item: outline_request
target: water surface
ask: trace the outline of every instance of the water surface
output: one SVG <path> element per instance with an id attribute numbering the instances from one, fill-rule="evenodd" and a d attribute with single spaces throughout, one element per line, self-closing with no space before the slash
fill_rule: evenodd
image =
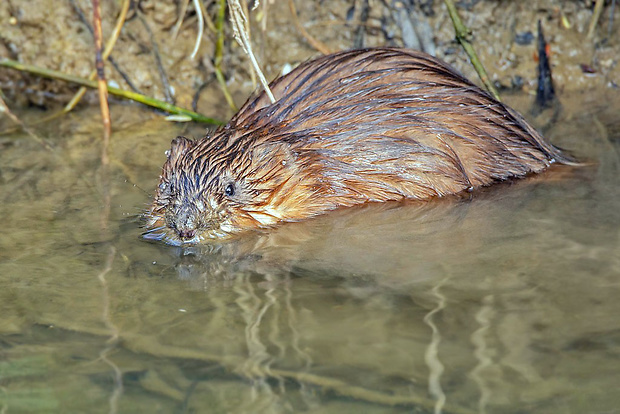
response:
<path id="1" fill-rule="evenodd" d="M 590 164 L 579 168 L 554 168 L 540 176 L 475 193 L 470 199 L 362 206 L 222 244 L 181 248 L 143 241 L 138 216 L 150 200 L 170 139 L 181 133 L 200 135 L 126 107 L 117 109 L 110 169 L 100 167 L 100 129 L 95 111 L 70 116 L 37 133 L 55 144 L 52 152 L 24 134 L 0 137 L 0 313 L 0 412 L 323 413 L 612 413 L 620 408 L 620 285 L 620 99 L 615 91 L 593 102 L 578 96 L 545 135 Z"/>

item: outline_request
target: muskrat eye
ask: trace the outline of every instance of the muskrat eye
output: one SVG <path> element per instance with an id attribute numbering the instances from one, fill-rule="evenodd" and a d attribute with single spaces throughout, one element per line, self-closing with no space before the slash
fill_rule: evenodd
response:
<path id="1" fill-rule="evenodd" d="M 159 193 L 161 197 L 167 197 L 170 195 L 171 191 L 171 184 L 165 181 L 161 181 L 158 187 Z"/>
<path id="2" fill-rule="evenodd" d="M 235 188 L 233 183 L 228 183 L 225 188 L 225 192 L 226 196 L 230 197 L 234 196 L 235 192 Z"/>

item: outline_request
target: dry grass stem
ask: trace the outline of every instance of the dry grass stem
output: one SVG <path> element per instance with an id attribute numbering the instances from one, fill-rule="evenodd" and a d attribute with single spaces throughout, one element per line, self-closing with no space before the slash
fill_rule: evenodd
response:
<path id="1" fill-rule="evenodd" d="M 114 29 L 112 34 L 106 43 L 103 53 L 103 60 L 106 61 L 110 55 L 120 35 L 121 30 L 124 25 L 130 5 L 130 0 L 124 0 Z M 86 87 L 81 87 L 68 104 L 63 109 L 61 113 L 66 113 L 72 110 L 82 98 L 86 91 Z M 96 77 L 97 73 L 94 69 L 89 75 L 88 79 L 92 80 Z M 58 113 L 53 116 L 59 115 Z"/>
<path id="2" fill-rule="evenodd" d="M 207 11 L 206 7 L 203 0 L 201 0 L 198 2 L 204 21 L 211 32 L 215 33 L 216 32 L 216 28 L 214 23 Z"/>
<path id="3" fill-rule="evenodd" d="M 183 23 L 187 9 L 189 4 L 189 0 L 184 0 L 181 5 L 181 9 L 176 23 L 171 33 L 173 39 L 176 39 L 178 35 L 180 29 Z"/>
<path id="4" fill-rule="evenodd" d="M 101 159 L 104 166 L 109 165 L 109 158 L 108 151 L 111 132 L 111 123 L 108 102 L 108 95 L 107 84 L 105 78 L 104 62 L 102 56 L 102 30 L 100 6 L 99 0 L 92 0 L 93 12 L 93 25 L 95 41 L 95 53 L 96 57 L 95 62 L 98 80 L 99 99 L 103 125 L 104 129 L 102 154 Z"/>
<path id="5" fill-rule="evenodd" d="M 228 4 L 231 16 L 231 20 L 233 28 L 234 37 L 241 46 L 250 59 L 253 67 L 263 87 L 271 102 L 274 103 L 275 99 L 261 70 L 252 50 L 251 43 L 248 33 L 248 27 L 249 23 L 247 17 L 244 13 L 242 7 L 239 2 L 239 0 L 229 0 Z"/>
<path id="6" fill-rule="evenodd" d="M 589 26 L 586 38 L 589 40 L 594 36 L 594 33 L 602 11 L 604 4 L 605 0 L 596 0 L 596 1 L 592 17 Z"/>
<path id="7" fill-rule="evenodd" d="M 248 64 L 248 71 L 250 75 L 253 89 L 256 89 L 257 83 L 257 78 L 256 72 L 252 66 L 251 60 Z M 244 2 L 240 2 L 244 15 L 249 17 L 250 13 L 247 2 L 243 1 Z M 247 38 L 252 40 L 252 35 L 251 26 L 247 21 L 245 27 L 247 34 Z M 259 0 L 257 0 L 253 6 L 252 11 L 255 11 L 261 4 Z"/>
<path id="8" fill-rule="evenodd" d="M 135 12 L 149 36 L 150 41 L 152 49 L 152 53 L 154 57 L 157 68 L 159 73 L 163 91 L 166 101 L 171 104 L 175 104 L 175 100 L 173 95 L 172 88 L 170 84 L 168 76 L 164 68 L 158 45 L 152 30 L 149 25 L 142 12 L 141 13 L 139 9 Z"/>
<path id="9" fill-rule="evenodd" d="M 195 59 L 203 36 L 204 30 L 204 19 L 202 14 L 202 10 L 200 6 L 200 0 L 193 0 L 195 11 L 197 15 L 198 27 L 198 33 L 194 48 L 191 55 L 191 59 Z"/>

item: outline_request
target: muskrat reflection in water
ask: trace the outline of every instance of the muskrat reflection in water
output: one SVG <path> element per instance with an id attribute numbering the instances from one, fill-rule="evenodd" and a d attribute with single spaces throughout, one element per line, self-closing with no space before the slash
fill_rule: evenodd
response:
<path id="1" fill-rule="evenodd" d="M 268 227 L 280 222 L 299 221 L 334 209 L 363 203 L 405 199 L 426 200 L 473 189 L 511 178 L 539 172 L 555 162 L 566 163 L 571 160 L 549 143 L 515 111 L 499 102 L 441 61 L 422 52 L 393 48 L 377 48 L 342 52 L 321 57 L 305 63 L 270 84 L 276 102 L 272 104 L 264 92 L 250 99 L 227 125 L 217 130 L 213 136 L 196 141 L 181 137 L 174 139 L 162 172 L 154 201 L 148 213 L 146 238 L 162 240 L 173 244 L 196 243 L 209 238 L 218 238 L 246 230 Z"/>

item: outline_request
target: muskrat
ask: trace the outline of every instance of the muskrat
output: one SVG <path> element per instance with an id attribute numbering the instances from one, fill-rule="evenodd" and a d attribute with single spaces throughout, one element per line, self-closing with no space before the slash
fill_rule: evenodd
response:
<path id="1" fill-rule="evenodd" d="M 164 165 L 154 200 L 147 214 L 146 238 L 166 241 L 173 244 L 196 243 L 209 238 L 218 238 L 250 229 L 265 228 L 281 222 L 298 221 L 338 208 L 364 203 L 406 199 L 425 200 L 463 192 L 504 180 L 542 171 L 552 163 L 570 163 L 571 159 L 549 143 L 514 110 L 501 103 L 458 73 L 446 63 L 422 52 L 396 48 L 372 48 L 340 52 L 308 61 L 269 84 L 277 102 L 271 104 L 264 91 L 250 98 L 228 124 L 218 129 L 213 135 L 196 141 L 181 136 L 173 140 Z"/>

